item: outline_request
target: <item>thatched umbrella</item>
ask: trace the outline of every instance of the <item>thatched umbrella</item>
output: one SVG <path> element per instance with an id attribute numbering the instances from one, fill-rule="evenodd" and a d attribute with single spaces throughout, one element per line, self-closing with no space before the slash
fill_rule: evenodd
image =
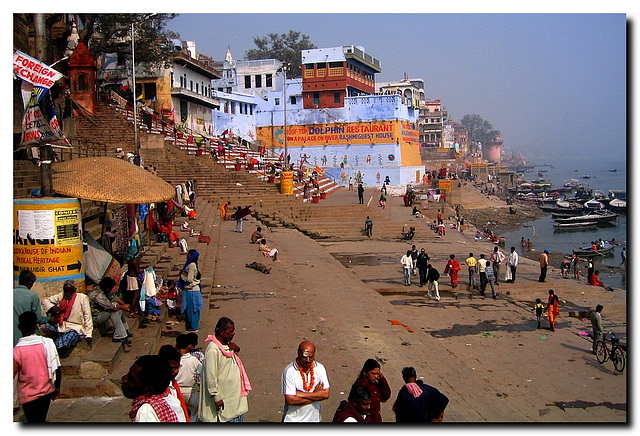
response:
<path id="1" fill-rule="evenodd" d="M 172 199 L 175 195 L 175 188 L 159 177 L 142 168 L 127 161 L 112 157 L 88 157 L 75 159 L 65 162 L 60 162 L 52 164 L 52 188 L 54 192 L 65 196 L 95 201 L 104 202 L 104 212 L 106 215 L 108 203 L 127 204 L 146 204 L 166 201 Z M 106 220 L 103 224 L 102 233 L 104 233 Z"/>
<path id="2" fill-rule="evenodd" d="M 53 192 L 70 197 L 96 201 L 124 204 L 143 204 L 167 201 L 175 196 L 175 188 L 159 177 L 136 165 L 132 164 L 125 160 L 112 157 L 88 157 L 75 159 L 65 162 L 60 162 L 52 164 L 53 178 Z"/>

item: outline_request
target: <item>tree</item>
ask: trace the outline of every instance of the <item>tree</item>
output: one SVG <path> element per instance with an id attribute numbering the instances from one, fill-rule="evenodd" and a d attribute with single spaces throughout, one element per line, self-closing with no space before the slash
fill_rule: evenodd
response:
<path id="1" fill-rule="evenodd" d="M 486 143 L 493 140 L 499 136 L 502 132 L 495 130 L 490 122 L 483 119 L 480 115 L 476 114 L 471 115 L 467 114 L 462 118 L 461 122 L 468 131 L 469 139 L 470 142 L 481 143 Z"/>
<path id="2" fill-rule="evenodd" d="M 131 25 L 134 24 L 135 34 L 135 49 L 136 63 L 150 70 L 155 68 L 167 66 L 174 51 L 172 40 L 179 38 L 179 35 L 165 28 L 168 22 L 178 14 L 78 14 L 79 27 L 79 38 L 88 41 L 87 47 L 95 60 L 103 53 L 116 53 L 125 57 L 131 57 Z"/>
<path id="3" fill-rule="evenodd" d="M 250 60 L 267 59 L 276 59 L 290 64 L 288 78 L 301 77 L 301 51 L 304 50 L 318 48 L 309 40 L 309 36 L 302 34 L 297 31 L 289 30 L 288 34 L 281 34 L 271 33 L 264 37 L 254 37 L 255 49 L 248 50 L 245 54 L 246 59 Z"/>

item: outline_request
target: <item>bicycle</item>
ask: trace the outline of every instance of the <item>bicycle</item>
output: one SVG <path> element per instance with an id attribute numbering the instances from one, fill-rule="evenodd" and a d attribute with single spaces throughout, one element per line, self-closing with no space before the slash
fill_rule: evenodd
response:
<path id="1" fill-rule="evenodd" d="M 615 372 L 621 373 L 625 370 L 626 360 L 625 352 L 619 342 L 619 339 L 615 337 L 614 333 L 609 332 L 603 335 L 603 339 L 596 344 L 595 350 L 597 359 L 600 364 L 604 363 L 608 358 L 613 362 Z M 611 348 L 607 348 L 607 335 L 610 335 Z"/>

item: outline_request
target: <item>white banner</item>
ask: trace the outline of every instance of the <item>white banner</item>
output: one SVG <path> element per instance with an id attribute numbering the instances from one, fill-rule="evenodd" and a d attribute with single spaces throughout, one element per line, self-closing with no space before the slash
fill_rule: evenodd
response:
<path id="1" fill-rule="evenodd" d="M 19 51 L 14 52 L 13 65 L 13 70 L 15 75 L 19 78 L 35 85 L 49 89 L 56 81 L 60 79 L 63 75 L 42 62 Z"/>

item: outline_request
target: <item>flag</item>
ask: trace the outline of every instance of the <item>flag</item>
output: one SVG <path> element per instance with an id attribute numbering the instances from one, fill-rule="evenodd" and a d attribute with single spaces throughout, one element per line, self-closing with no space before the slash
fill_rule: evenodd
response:
<path id="1" fill-rule="evenodd" d="M 280 157 L 279 155 L 279 160 L 283 160 L 284 156 L 284 152 L 281 152 Z"/>
<path id="2" fill-rule="evenodd" d="M 225 136 L 229 133 L 229 130 L 227 129 L 223 131 L 220 136 L 224 137 Z"/>

